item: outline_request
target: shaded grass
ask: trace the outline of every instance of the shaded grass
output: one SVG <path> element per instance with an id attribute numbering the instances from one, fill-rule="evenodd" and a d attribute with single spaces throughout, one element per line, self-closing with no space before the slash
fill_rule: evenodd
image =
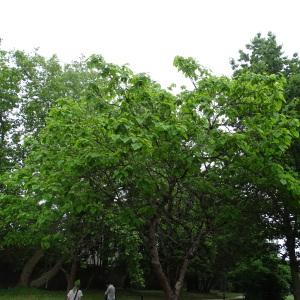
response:
<path id="1" fill-rule="evenodd" d="M 59 300 L 66 299 L 66 293 L 59 291 L 48 291 L 33 289 L 18 289 L 14 288 L 12 289 L 0 290 L 0 300 Z M 164 300 L 163 292 L 159 291 L 137 290 L 139 291 L 118 291 L 117 296 L 117 300 L 141 300 L 141 296 L 143 296 L 143 300 Z M 208 294 L 188 293 L 183 293 L 181 300 L 191 300 L 214 299 L 222 299 L 222 295 L 215 293 Z M 104 299 L 103 295 L 105 291 L 87 291 L 83 290 L 84 297 L 82 298 L 85 300 L 99 300 Z M 239 294 L 227 294 L 226 299 L 229 299 L 229 296 L 233 297 Z"/>

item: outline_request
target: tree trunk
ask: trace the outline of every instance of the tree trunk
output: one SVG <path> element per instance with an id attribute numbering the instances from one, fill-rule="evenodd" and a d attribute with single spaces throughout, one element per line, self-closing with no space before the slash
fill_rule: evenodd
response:
<path id="1" fill-rule="evenodd" d="M 71 289 L 73 288 L 78 267 L 78 261 L 75 259 L 73 259 L 71 267 L 70 272 L 68 272 L 63 268 L 60 269 L 64 272 L 64 273 L 66 277 L 67 285 L 67 292 Z"/>
<path id="2" fill-rule="evenodd" d="M 30 284 L 31 287 L 41 287 L 45 284 L 57 274 L 60 269 L 61 265 L 62 265 L 63 259 L 59 259 L 53 267 L 48 271 L 44 273 L 38 278 L 32 281 Z"/>
<path id="3" fill-rule="evenodd" d="M 36 250 L 32 257 L 28 260 L 24 266 L 21 274 L 20 277 L 18 285 L 22 287 L 27 287 L 29 286 L 30 278 L 35 267 L 40 260 L 44 255 L 44 253 L 42 249 L 37 249 L 39 250 Z"/>
<path id="4" fill-rule="evenodd" d="M 292 280 L 293 292 L 294 300 L 300 300 L 300 283 L 299 274 L 298 265 L 292 265 L 290 261 L 290 266 L 291 270 Z"/>
<path id="5" fill-rule="evenodd" d="M 86 287 L 87 290 L 91 288 L 90 287 L 94 279 L 96 274 L 95 273 L 94 271 L 90 277 L 89 277 Z"/>
<path id="6" fill-rule="evenodd" d="M 164 272 L 162 268 L 162 266 L 160 262 L 158 250 L 158 245 L 156 237 L 156 229 L 158 222 L 159 222 L 157 217 L 153 217 L 150 222 L 149 226 L 149 230 L 148 234 L 150 251 L 151 261 L 155 274 L 156 273 L 159 283 L 161 286 L 165 294 L 165 299 L 168 300 L 176 300 L 178 299 L 172 289 L 170 285 L 169 281 Z"/>
<path id="7" fill-rule="evenodd" d="M 170 282 L 163 269 L 160 261 L 158 247 L 158 242 L 156 236 L 157 230 L 157 226 L 159 222 L 158 217 L 153 217 L 150 222 L 148 235 L 149 241 L 150 250 L 151 262 L 160 284 L 164 291 L 166 300 L 179 300 L 181 290 L 183 286 L 184 280 L 190 260 L 191 260 L 199 246 L 200 240 L 203 234 L 203 229 L 196 238 L 192 240 L 191 245 L 186 254 L 183 260 L 183 262 L 180 268 L 178 278 L 175 284 L 174 288 L 171 287 Z"/>
<path id="8" fill-rule="evenodd" d="M 68 291 L 73 288 L 78 267 L 78 263 L 77 259 L 73 259 L 71 267 L 70 273 L 68 277 L 68 285 L 67 289 Z"/>
<path id="9" fill-rule="evenodd" d="M 294 300 L 300 300 L 300 288 L 299 267 L 299 263 L 297 259 L 296 248 L 296 240 L 295 233 L 292 227 L 291 220 L 288 210 L 285 207 L 284 216 L 284 223 L 286 230 L 286 246 L 289 258 L 289 262 L 291 273 L 292 281 L 292 285 Z"/>
<path id="10" fill-rule="evenodd" d="M 196 238 L 194 239 L 193 240 L 190 247 L 187 252 L 185 256 L 181 267 L 179 272 L 179 276 L 177 281 L 175 285 L 175 295 L 178 297 L 175 299 L 179 299 L 179 297 L 181 290 L 183 286 L 184 280 L 190 261 L 194 256 L 194 255 L 198 248 L 200 241 L 201 238 L 203 234 L 203 226 L 200 232 Z"/>
<path id="11" fill-rule="evenodd" d="M 202 279 L 198 279 L 198 290 L 202 293 L 209 293 L 212 287 L 213 282 L 213 278 L 200 278 Z M 198 275 L 199 277 L 199 274 Z"/>
<path id="12" fill-rule="evenodd" d="M 287 245 L 289 257 L 289 263 L 291 272 L 292 282 L 292 286 L 293 290 L 294 300 L 300 300 L 300 287 L 299 270 L 299 266 L 295 252 L 294 241 L 293 237 L 287 237 Z"/>

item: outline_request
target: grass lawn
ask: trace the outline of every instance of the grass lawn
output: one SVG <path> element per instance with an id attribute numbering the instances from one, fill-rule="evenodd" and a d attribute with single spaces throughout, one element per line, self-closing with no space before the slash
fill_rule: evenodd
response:
<path id="1" fill-rule="evenodd" d="M 60 291 L 46 291 L 31 289 L 10 289 L 6 290 L 2 289 L 0 292 L 0 300 L 61 300 L 65 299 L 65 293 Z M 143 296 L 143 300 L 164 300 L 163 293 L 160 291 L 119 291 L 117 294 L 117 300 L 141 300 L 141 296 Z M 184 293 L 181 299 L 184 300 L 191 300 L 214 299 L 222 299 L 221 295 L 216 293 L 214 294 L 204 294 L 188 293 Z M 100 300 L 104 299 L 103 295 L 104 291 L 83 291 L 84 295 L 84 300 Z M 228 297 L 234 297 L 240 294 L 227 294 L 225 299 L 231 299 Z"/>

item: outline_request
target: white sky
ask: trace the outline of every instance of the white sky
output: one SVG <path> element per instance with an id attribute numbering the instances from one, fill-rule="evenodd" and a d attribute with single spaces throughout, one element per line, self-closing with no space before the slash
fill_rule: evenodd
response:
<path id="1" fill-rule="evenodd" d="M 288 55 L 300 51 L 300 0 L 294 0 L 136 0 L 0 0 L 0 36 L 3 40 L 1 45 L 5 49 L 22 49 L 30 52 L 36 47 L 40 47 L 40 53 L 47 56 L 55 53 L 64 63 L 78 58 L 81 54 L 88 55 L 93 53 L 102 54 L 107 61 L 121 64 L 128 63 L 134 71 L 149 73 L 153 79 L 165 86 L 180 79 L 172 65 L 174 55 L 193 56 L 202 64 L 217 74 L 230 74 L 230 68 L 229 61 L 230 57 L 237 57 L 238 51 L 258 32 L 266 33 L 270 31 L 274 32 Z"/>

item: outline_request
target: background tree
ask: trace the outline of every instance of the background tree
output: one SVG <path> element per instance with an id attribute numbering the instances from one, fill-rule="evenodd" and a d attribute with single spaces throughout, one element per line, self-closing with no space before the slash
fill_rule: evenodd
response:
<path id="1" fill-rule="evenodd" d="M 89 162 L 95 160 L 100 154 L 91 153 L 90 146 L 99 145 L 97 140 L 88 140 L 97 128 L 91 128 L 89 132 L 84 131 L 94 122 L 94 104 L 66 99 L 57 103 L 50 115 L 47 126 L 38 137 L 30 140 L 30 154 L 25 161 L 25 166 L 12 176 L 8 174 L 6 181 L 7 191 L 3 198 L 3 212 L 5 224 L 12 224 L 9 233 L 4 237 L 7 243 L 20 242 L 19 237 L 33 247 L 53 250 L 60 248 L 58 255 L 67 261 L 67 257 L 79 262 L 81 257 L 97 250 L 103 237 L 100 233 L 103 226 L 103 219 L 112 226 L 110 231 L 111 239 L 120 237 L 118 252 L 121 248 L 130 261 L 134 262 L 135 256 L 131 255 L 131 249 L 137 247 L 138 240 L 133 231 L 125 236 L 129 223 L 122 227 L 117 221 L 115 226 L 112 217 L 117 218 L 117 211 L 112 205 L 117 192 L 110 186 L 109 176 L 102 179 L 98 184 L 97 189 L 107 181 L 107 187 L 106 194 L 94 189 L 94 184 L 98 179 L 93 172 L 94 165 L 89 166 Z M 43 252 L 38 249 L 39 256 L 35 259 L 31 259 L 21 274 L 22 285 L 28 285 L 31 273 L 41 257 Z M 44 276 L 42 280 L 34 280 L 30 284 L 36 286 L 49 279 Z M 104 211 L 103 207 L 105 200 L 114 214 L 108 210 Z M 15 186 L 19 191 L 16 196 L 12 197 L 12 190 Z M 114 249 L 110 256 L 116 256 L 116 249 Z M 131 275 L 136 270 L 133 262 Z M 24 210 L 24 202 L 27 207 L 25 214 Z M 111 84 L 110 77 L 106 82 Z M 27 275 L 24 281 L 22 274 Z M 81 230 L 74 229 L 81 226 Z M 121 243 L 124 238 L 127 242 Z M 21 226 L 20 219 L 24 221 Z M 111 97 L 112 91 L 107 97 Z M 102 122 L 100 118 L 97 122 Z M 56 181 L 60 177 L 60 182 Z M 107 159 L 109 164 L 109 155 Z M 28 235 L 24 234 L 24 230 Z"/>
<path id="2" fill-rule="evenodd" d="M 264 221 L 264 225 L 270 228 L 269 234 L 269 238 L 279 238 L 284 240 L 286 250 L 288 254 L 292 277 L 293 294 L 296 300 L 300 298 L 299 262 L 297 251 L 299 244 L 298 224 L 299 222 L 299 210 L 297 202 L 299 195 L 299 131 L 297 131 L 290 147 L 282 156 L 275 172 L 266 171 L 260 176 L 264 179 L 259 179 L 256 184 L 261 191 L 260 195 L 265 198 L 264 205 L 261 211 L 261 216 L 265 216 Z M 240 51 L 240 56 L 237 63 L 233 60 L 232 65 L 235 72 L 235 76 L 239 76 L 240 73 L 250 71 L 261 74 L 275 74 L 283 77 L 287 81 L 284 87 L 285 101 L 281 109 L 281 112 L 292 115 L 299 120 L 299 103 L 296 99 L 300 96 L 299 91 L 299 83 L 300 63 L 297 53 L 290 59 L 283 55 L 282 46 L 277 44 L 275 35 L 268 33 L 268 37 L 264 38 L 258 33 L 250 44 L 246 45 L 246 51 Z"/>
<path id="3" fill-rule="evenodd" d="M 277 255 L 277 253 L 270 252 L 269 254 L 265 254 L 259 258 L 254 258 L 243 261 L 239 265 L 230 275 L 233 281 L 238 283 L 236 288 L 241 289 L 245 292 L 246 299 L 252 300 L 258 300 L 263 299 L 267 300 L 276 299 L 280 300 L 285 298 L 289 293 L 290 281 L 290 273 L 287 266 Z"/>

